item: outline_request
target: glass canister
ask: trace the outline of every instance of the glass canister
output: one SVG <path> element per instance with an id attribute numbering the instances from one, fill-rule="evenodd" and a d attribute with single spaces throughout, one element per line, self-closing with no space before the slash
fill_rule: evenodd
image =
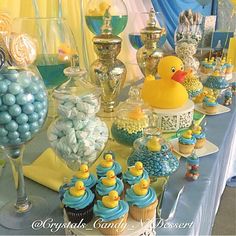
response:
<path id="1" fill-rule="evenodd" d="M 151 181 L 156 181 L 157 177 L 164 176 L 168 176 L 175 172 L 179 166 L 179 162 L 175 155 L 172 152 L 170 144 L 163 138 L 159 129 L 152 127 L 148 127 L 150 128 L 145 129 L 144 136 L 138 139 L 134 143 L 134 151 L 129 157 L 127 163 L 128 166 L 132 166 L 138 161 L 142 162 L 145 169 L 148 173 Z"/>
<path id="2" fill-rule="evenodd" d="M 64 72 L 70 79 L 56 90 L 54 93 L 55 98 L 58 103 L 58 119 L 51 124 L 48 131 L 48 137 L 51 145 L 59 156 L 64 159 L 69 167 L 74 170 L 78 170 L 81 164 L 86 164 L 91 165 L 97 158 L 103 150 L 108 139 L 108 129 L 105 123 L 99 118 L 96 115 L 100 108 L 100 90 L 89 83 L 86 79 L 86 71 L 82 70 L 76 66 L 65 68 Z"/>
<path id="3" fill-rule="evenodd" d="M 129 146 L 132 146 L 134 141 L 139 138 L 143 136 L 144 131 L 149 125 L 150 116 L 152 115 L 151 111 L 144 103 L 140 96 L 140 89 L 137 87 L 131 87 L 129 94 L 129 98 L 122 104 L 121 104 L 116 113 L 116 116 L 111 128 L 111 132 L 113 137 L 118 143 Z"/>

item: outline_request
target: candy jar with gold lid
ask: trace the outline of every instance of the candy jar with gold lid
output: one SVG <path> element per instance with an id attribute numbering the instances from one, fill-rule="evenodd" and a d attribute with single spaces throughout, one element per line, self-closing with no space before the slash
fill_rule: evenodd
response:
<path id="1" fill-rule="evenodd" d="M 108 138 L 108 130 L 106 124 L 97 117 L 96 114 L 99 110 L 100 106 L 100 97 L 101 93 L 99 89 L 92 85 L 86 78 L 86 71 L 82 70 L 77 65 L 64 69 L 64 73 L 69 77 L 69 80 L 54 91 L 54 96 L 58 104 L 57 108 L 59 117 L 50 126 L 48 130 L 48 137 L 51 145 L 60 158 L 61 157 L 71 169 L 78 170 L 81 164 L 91 165 L 97 158 L 104 148 Z"/>
<path id="2" fill-rule="evenodd" d="M 129 157 L 127 163 L 128 166 L 132 166 L 138 161 L 142 162 L 145 169 L 148 173 L 151 181 L 156 181 L 157 177 L 165 176 L 169 176 L 176 171 L 179 166 L 179 161 L 173 153 L 170 145 L 162 136 L 160 130 L 154 127 L 148 127 L 144 132 L 144 136 L 138 139 L 134 143 L 134 151 Z"/>
<path id="3" fill-rule="evenodd" d="M 111 128 L 111 132 L 113 137 L 118 143 L 123 144 L 128 146 L 132 146 L 134 141 L 139 138 L 143 136 L 143 130 L 149 126 L 149 120 L 152 113 L 150 109 L 144 103 L 140 96 L 140 89 L 134 86 L 130 88 L 129 94 L 129 98 L 123 103 L 118 107 L 114 121 Z"/>

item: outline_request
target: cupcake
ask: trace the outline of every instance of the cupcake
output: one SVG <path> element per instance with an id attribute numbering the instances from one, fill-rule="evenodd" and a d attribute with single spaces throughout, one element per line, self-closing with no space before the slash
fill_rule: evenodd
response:
<path id="1" fill-rule="evenodd" d="M 127 202 L 129 205 L 129 212 L 133 219 L 137 221 L 141 221 L 151 220 L 155 215 L 158 202 L 156 194 L 153 188 L 149 187 L 149 181 L 145 179 L 143 179 L 138 183 L 137 183 L 127 190 L 125 198 Z"/>
<path id="2" fill-rule="evenodd" d="M 73 177 L 70 182 L 71 186 L 74 186 L 76 182 L 80 180 L 81 181 L 84 183 L 85 187 L 90 189 L 94 194 L 95 192 L 95 188 L 97 181 L 95 175 L 91 174 L 87 165 L 86 164 L 82 164 L 80 167 L 80 169 Z"/>
<path id="3" fill-rule="evenodd" d="M 178 142 L 179 140 L 179 151 L 184 154 L 191 154 L 195 146 L 196 142 L 196 138 L 192 135 L 192 131 L 191 130 L 187 130 L 185 133 L 180 136 Z"/>
<path id="4" fill-rule="evenodd" d="M 111 170 L 106 173 L 106 177 L 103 177 L 99 179 L 97 184 L 96 187 L 96 193 L 97 199 L 101 200 L 102 197 L 108 195 L 110 191 L 114 190 L 117 191 L 119 196 L 123 198 L 123 193 L 124 187 L 123 183 L 120 179 L 116 177 L 114 172 L 115 171 Z"/>
<path id="5" fill-rule="evenodd" d="M 134 166 L 129 167 L 127 171 L 124 173 L 123 178 L 124 183 L 125 187 L 125 190 L 129 188 L 133 185 L 137 183 L 142 179 L 146 179 L 149 180 L 149 176 L 147 171 L 145 170 L 144 170 L 142 162 L 138 161 L 139 162 L 136 162 Z"/>
<path id="6" fill-rule="evenodd" d="M 217 113 L 218 109 L 218 105 L 219 105 L 215 98 L 208 98 L 210 99 L 205 99 L 203 102 L 203 107 L 207 113 L 212 114 L 213 114 Z"/>
<path id="7" fill-rule="evenodd" d="M 115 161 L 114 160 L 114 153 L 110 151 L 105 153 L 104 152 L 103 159 L 100 163 L 96 168 L 96 171 L 98 179 L 102 177 L 106 177 L 106 174 L 109 170 L 113 170 L 114 171 L 116 176 L 121 179 L 122 177 L 122 169 L 119 163 Z"/>
<path id="8" fill-rule="evenodd" d="M 108 196 L 106 196 L 102 197 L 102 201 L 98 200 L 94 207 L 94 212 L 95 216 L 102 220 L 102 222 L 106 223 L 111 226 L 109 227 L 100 227 L 96 226 L 96 220 L 95 223 L 95 227 L 99 227 L 98 228 L 102 234 L 107 235 L 119 235 L 124 231 L 126 224 L 128 216 L 129 207 L 127 203 L 119 198 L 118 193 L 117 191 L 113 190 L 113 191 L 109 192 Z"/>
<path id="9" fill-rule="evenodd" d="M 201 61 L 201 72 L 205 74 L 213 73 L 212 72 L 214 68 L 214 64 L 213 63 L 214 61 L 212 59 L 208 61 L 208 60 L 206 57 L 205 59 L 202 63 Z"/>
<path id="10" fill-rule="evenodd" d="M 77 181 L 74 187 L 70 187 L 64 194 L 64 197 L 62 201 L 69 220 L 73 223 L 77 223 L 83 220 L 83 222 L 87 224 L 88 223 L 92 220 L 93 216 L 93 208 L 94 204 L 95 196 L 90 189 L 86 189 L 83 182 L 81 181 Z"/>
<path id="11" fill-rule="evenodd" d="M 201 126 L 194 126 L 192 130 L 193 136 L 194 138 L 195 136 L 196 140 L 195 148 L 198 149 L 202 148 L 204 146 L 206 142 L 206 135 L 202 130 Z"/>

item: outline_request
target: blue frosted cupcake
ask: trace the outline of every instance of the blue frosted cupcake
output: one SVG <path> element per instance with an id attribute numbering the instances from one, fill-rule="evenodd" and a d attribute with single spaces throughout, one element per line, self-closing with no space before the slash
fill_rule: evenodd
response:
<path id="1" fill-rule="evenodd" d="M 113 170 L 114 171 L 116 176 L 121 179 L 122 177 L 122 169 L 119 163 L 115 161 L 114 160 L 114 153 L 110 151 L 105 153 L 104 152 L 103 159 L 100 163 L 96 168 L 96 171 L 98 179 L 102 177 L 106 177 L 106 174 L 109 170 Z"/>
<path id="2" fill-rule="evenodd" d="M 195 125 L 192 130 L 193 134 L 193 135 L 196 139 L 196 141 L 195 148 L 198 149 L 202 148 L 205 144 L 206 140 L 206 135 L 204 131 L 203 133 L 201 126 Z"/>
<path id="3" fill-rule="evenodd" d="M 97 199 L 101 199 L 104 196 L 108 195 L 110 191 L 114 190 L 118 192 L 118 195 L 122 198 L 123 198 L 123 194 L 124 186 L 122 181 L 118 178 L 117 179 L 113 170 L 111 170 L 106 173 L 106 177 L 103 177 L 99 179 L 97 184 L 96 187 L 96 195 Z"/>
<path id="4" fill-rule="evenodd" d="M 70 187 L 64 194 L 64 197 L 62 201 L 67 214 L 69 220 L 73 223 L 77 223 L 83 220 L 83 222 L 87 224 L 88 223 L 92 220 L 93 216 L 93 209 L 95 197 L 91 190 L 85 188 L 83 182 L 81 181 L 77 181 L 74 187 Z"/>
<path id="5" fill-rule="evenodd" d="M 109 192 L 108 196 L 103 196 L 102 201 L 98 200 L 94 207 L 94 213 L 96 217 L 97 217 L 111 226 L 106 228 L 98 227 L 98 228 L 102 234 L 107 235 L 118 235 L 122 233 L 124 231 L 127 220 L 129 208 L 128 204 L 124 201 L 119 199 L 118 192 L 114 191 L 110 191 L 112 192 Z M 117 227 L 112 227 L 112 225 L 114 225 Z M 96 224 L 95 222 L 95 226 L 96 228 Z"/>
<path id="6" fill-rule="evenodd" d="M 146 179 L 149 180 L 149 176 L 147 171 L 145 170 L 144 170 L 142 162 L 138 161 L 139 162 L 136 162 L 134 166 L 129 167 L 127 171 L 125 172 L 123 176 L 123 180 L 125 185 L 125 190 L 129 188 L 133 185 L 137 183 L 142 179 Z"/>
<path id="7" fill-rule="evenodd" d="M 217 113 L 219 104 L 218 103 L 215 98 L 208 98 L 210 99 L 205 99 L 203 102 L 203 107 L 207 113 L 212 114 L 213 114 Z"/>
<path id="8" fill-rule="evenodd" d="M 196 143 L 196 139 L 192 134 L 192 130 L 187 130 L 185 133 L 180 136 L 178 142 L 179 140 L 179 151 L 184 154 L 191 154 L 194 148 Z"/>
<path id="9" fill-rule="evenodd" d="M 95 175 L 91 174 L 87 165 L 86 164 L 82 164 L 80 167 L 80 170 L 75 174 L 71 180 L 70 185 L 73 186 L 74 186 L 76 182 L 80 180 L 81 181 L 84 183 L 85 187 L 90 189 L 94 194 L 95 192 L 95 188 L 97 181 Z"/>
<path id="10" fill-rule="evenodd" d="M 129 211 L 131 216 L 137 221 L 141 221 L 151 220 L 155 216 L 157 204 L 158 204 L 158 200 L 155 192 L 153 188 L 149 187 L 149 183 L 146 179 L 142 179 L 140 182 L 134 185 L 129 189 L 127 191 L 125 197 L 125 199 L 129 205 Z"/>

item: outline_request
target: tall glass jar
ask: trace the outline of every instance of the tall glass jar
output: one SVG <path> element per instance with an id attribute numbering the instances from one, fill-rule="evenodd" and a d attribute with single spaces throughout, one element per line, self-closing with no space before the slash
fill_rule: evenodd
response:
<path id="1" fill-rule="evenodd" d="M 81 164 L 86 164 L 91 165 L 96 159 L 104 148 L 108 138 L 108 130 L 106 124 L 102 121 L 96 115 L 100 108 L 100 91 L 86 80 L 86 71 L 80 70 L 80 68 L 76 66 L 64 69 L 64 73 L 71 79 L 54 91 L 54 96 L 58 104 L 58 119 L 51 124 L 48 131 L 48 137 L 52 147 L 55 151 L 67 164 L 72 170 L 77 170 Z"/>

